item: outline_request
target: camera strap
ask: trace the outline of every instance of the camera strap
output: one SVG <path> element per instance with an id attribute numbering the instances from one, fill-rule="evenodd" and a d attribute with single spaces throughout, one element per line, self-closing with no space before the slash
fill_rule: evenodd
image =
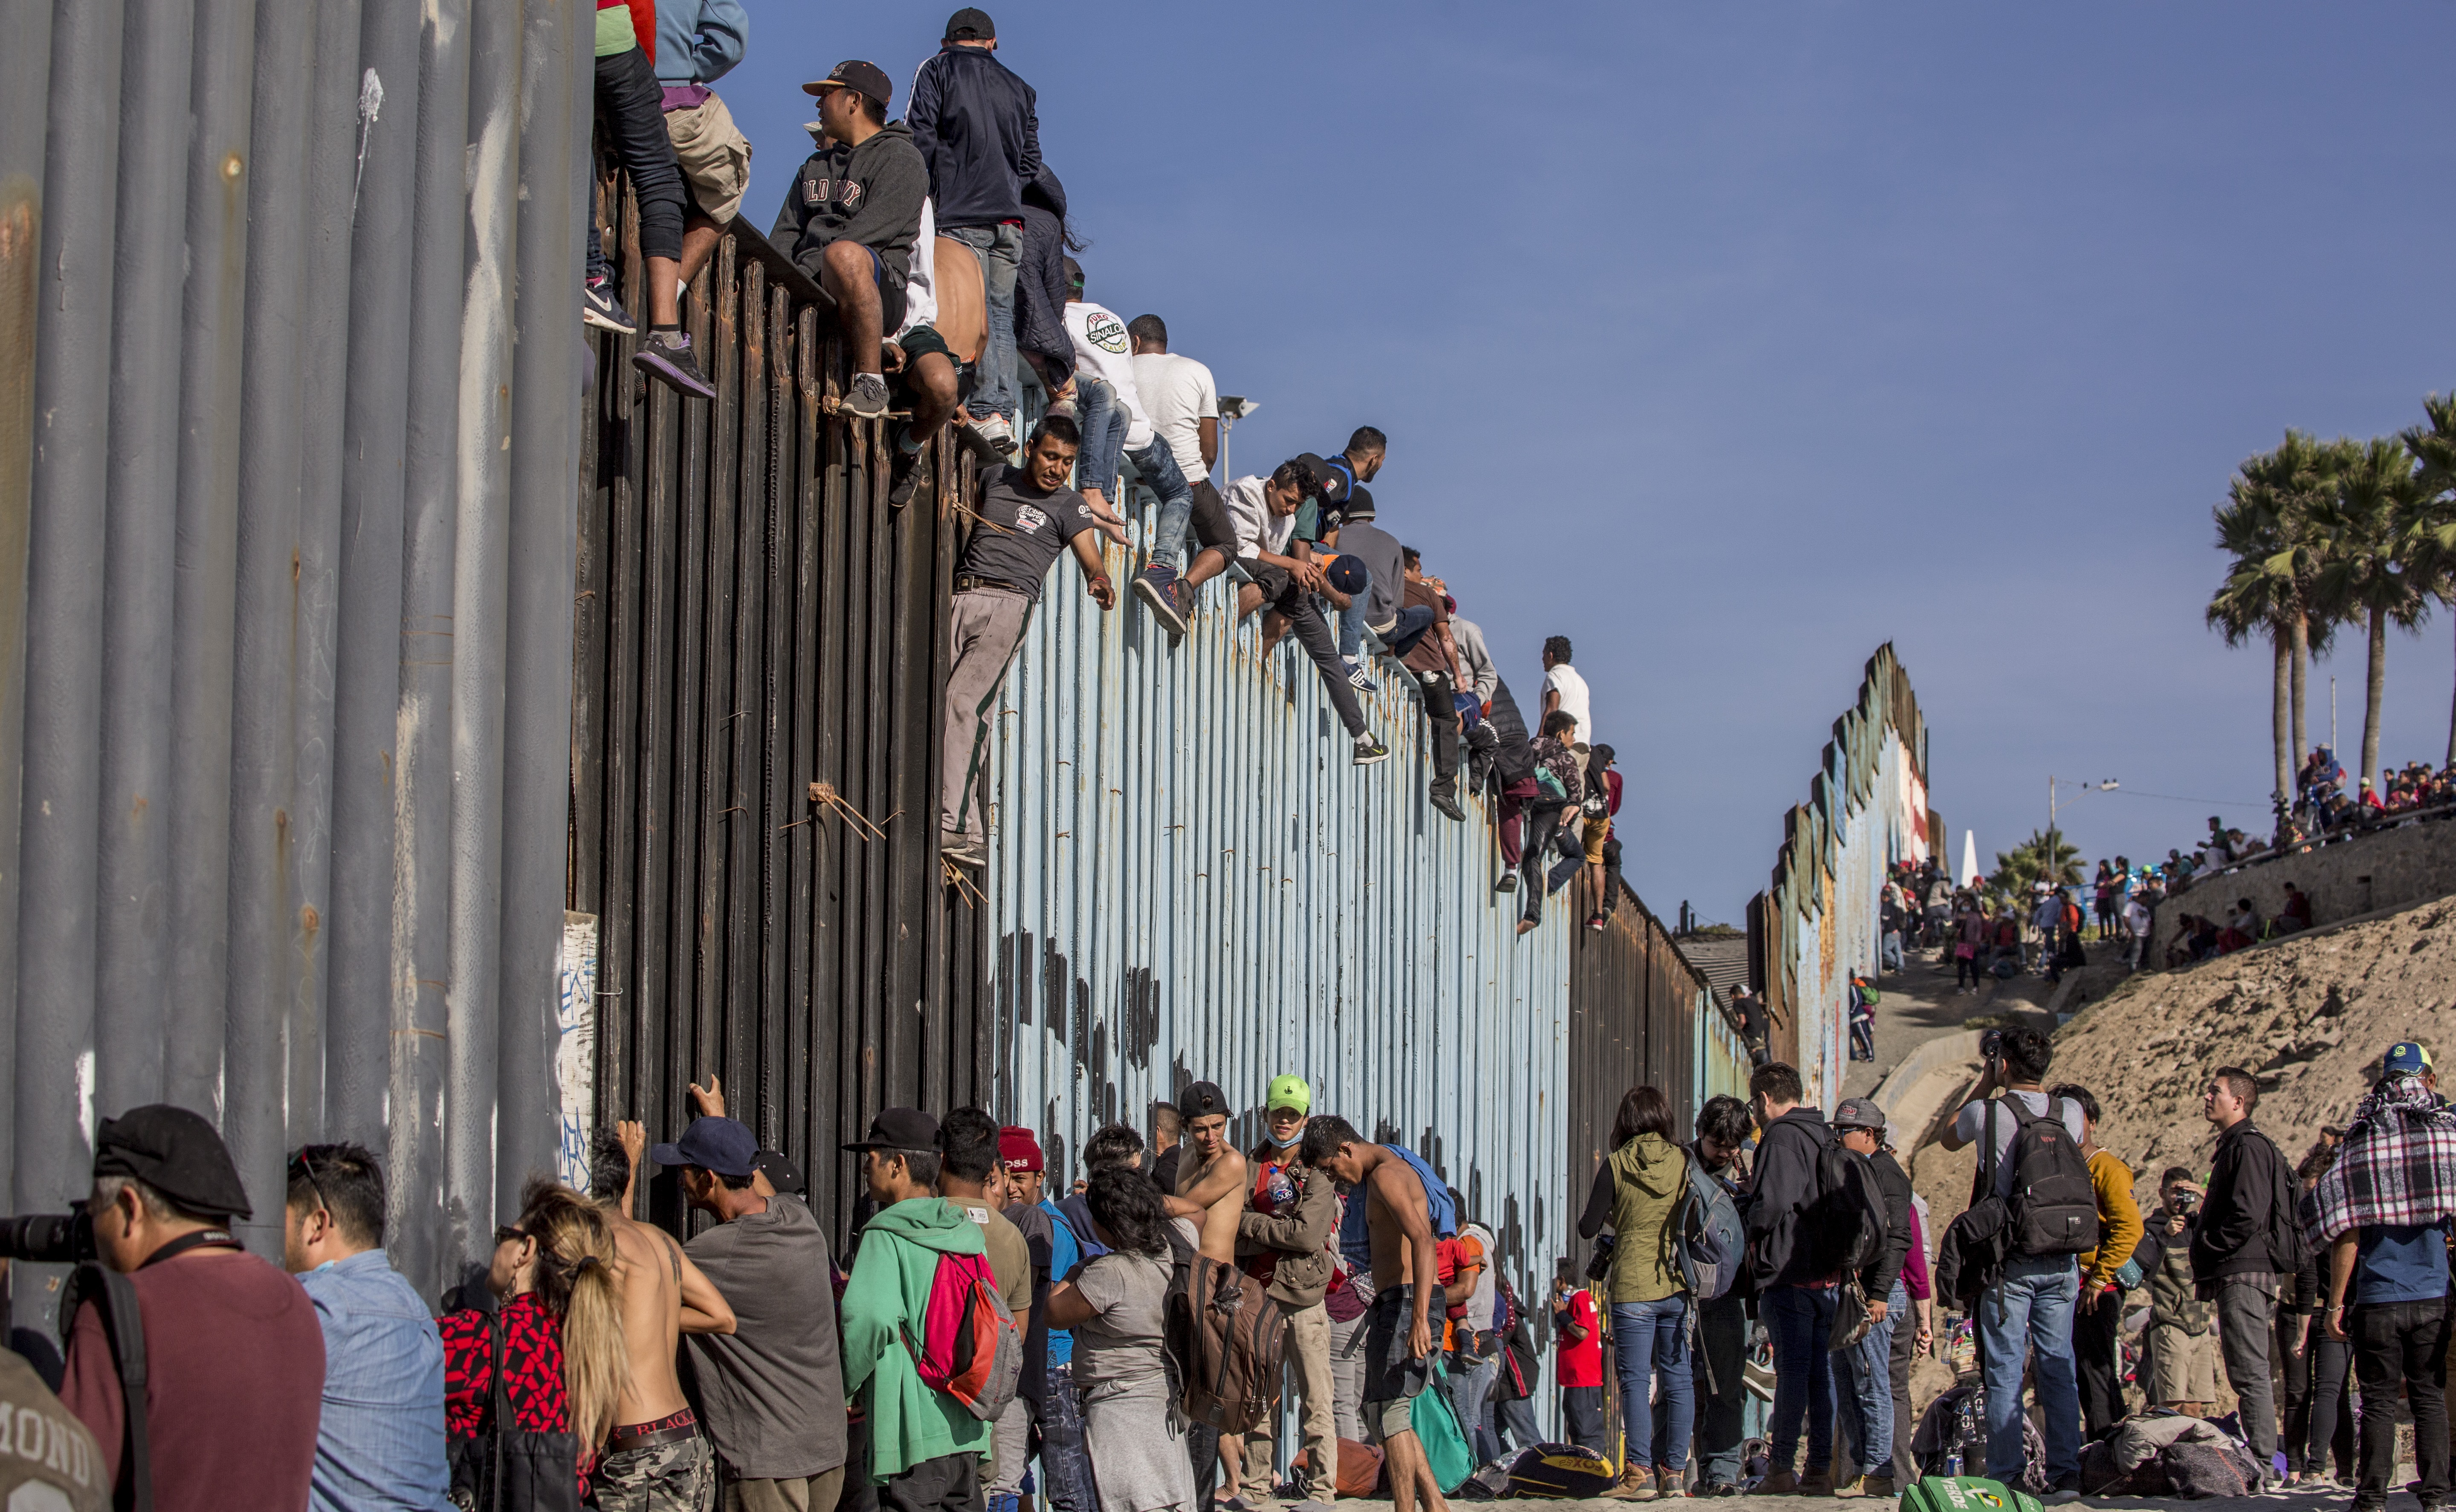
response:
<path id="1" fill-rule="evenodd" d="M 72 1277 L 64 1316 L 73 1320 L 74 1307 L 86 1301 L 96 1305 L 109 1339 L 124 1400 L 123 1476 L 113 1493 L 113 1505 L 120 1512 L 154 1512 L 147 1404 L 148 1360 L 137 1296 L 131 1277 L 97 1263 L 81 1264 Z"/>
<path id="2" fill-rule="evenodd" d="M 160 1246 L 138 1266 L 142 1270 L 194 1249 L 205 1248 L 242 1248 L 227 1231 L 216 1228 L 208 1228 L 183 1235 Z"/>

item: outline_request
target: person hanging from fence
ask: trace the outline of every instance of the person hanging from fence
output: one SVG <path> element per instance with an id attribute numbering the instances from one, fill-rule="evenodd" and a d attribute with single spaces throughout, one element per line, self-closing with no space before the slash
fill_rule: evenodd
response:
<path id="1" fill-rule="evenodd" d="M 1115 594 L 1098 548 L 1091 516 L 1068 483 L 1080 447 L 1080 431 L 1074 419 L 1053 414 L 1035 427 L 1021 468 L 993 467 L 982 473 L 973 522 L 959 562 L 951 611 L 951 664 L 946 694 L 940 808 L 940 855 L 974 869 L 985 866 L 985 827 L 976 802 L 997 696 L 1049 571 L 1060 553 L 1071 551 L 1084 573 L 1087 592 L 1104 611 L 1115 607 Z"/>
<path id="2" fill-rule="evenodd" d="M 684 177 L 664 117 L 663 97 L 650 54 L 654 35 L 644 48 L 630 9 L 621 0 L 602 0 L 596 9 L 594 94 L 600 139 L 627 176 L 636 209 L 638 236 L 647 283 L 645 301 L 651 328 L 633 355 L 633 366 L 686 396 L 712 399 L 715 390 L 697 364 L 688 334 L 682 330 L 679 300 L 686 195 Z M 596 212 L 589 215 L 583 317 L 584 323 L 626 336 L 636 331 L 636 323 L 616 296 Z"/>

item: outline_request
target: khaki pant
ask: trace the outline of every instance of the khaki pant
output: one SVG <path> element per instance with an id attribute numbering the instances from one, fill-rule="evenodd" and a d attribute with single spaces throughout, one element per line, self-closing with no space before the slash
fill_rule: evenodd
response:
<path id="1" fill-rule="evenodd" d="M 942 753 L 942 780 L 939 827 L 942 833 L 960 834 L 977 844 L 985 839 L 985 827 L 976 800 L 978 771 L 985 761 L 999 689 L 1029 620 L 1034 601 L 1019 592 L 1002 588 L 972 588 L 954 594 L 951 608 L 951 668 L 947 684 Z"/>
<path id="2" fill-rule="evenodd" d="M 2217 1401 L 2220 1355 L 2217 1338 L 2210 1334 L 2191 1335 L 2169 1323 L 2153 1326 L 2155 1362 L 2153 1374 L 2158 1404 L 2171 1406 L 2186 1401 L 2211 1403 Z"/>
<path id="3" fill-rule="evenodd" d="M 735 215 L 747 187 L 751 145 L 739 130 L 722 99 L 712 94 L 697 108 L 665 112 L 664 119 L 691 200 L 704 215 L 720 225 L 730 221 Z"/>
<path id="4" fill-rule="evenodd" d="M 841 1495 L 846 1470 L 842 1465 L 815 1476 L 785 1479 L 747 1479 L 727 1482 L 724 1488 L 724 1512 L 833 1512 Z"/>
<path id="5" fill-rule="evenodd" d="M 1300 1309 L 1288 1309 L 1284 1362 L 1295 1373 L 1297 1392 L 1302 1402 L 1300 1430 L 1308 1469 L 1301 1478 L 1309 1497 L 1326 1502 L 1336 1499 L 1339 1431 L 1335 1415 L 1331 1352 L 1331 1322 L 1322 1302 Z M 1272 1412 L 1245 1436 L 1245 1485 L 1271 1487 L 1275 1457 L 1273 1438 L 1280 1419 Z"/>

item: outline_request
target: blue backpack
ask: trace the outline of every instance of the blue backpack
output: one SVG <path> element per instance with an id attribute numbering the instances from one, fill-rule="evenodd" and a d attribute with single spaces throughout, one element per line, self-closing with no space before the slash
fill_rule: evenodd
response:
<path id="1" fill-rule="evenodd" d="M 1692 1152 L 1683 1150 L 1686 1166 L 1686 1189 L 1665 1227 L 1665 1243 L 1682 1278 L 1699 1303 L 1719 1298 L 1730 1290 L 1746 1248 L 1745 1233 L 1733 1197 L 1722 1182 L 1705 1170 Z"/>

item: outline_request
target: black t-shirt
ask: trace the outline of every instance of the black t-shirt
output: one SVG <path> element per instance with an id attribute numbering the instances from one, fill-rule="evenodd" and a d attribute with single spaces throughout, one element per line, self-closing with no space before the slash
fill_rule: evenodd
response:
<path id="1" fill-rule="evenodd" d="M 1063 487 L 1044 493 L 1032 487 L 1027 472 L 996 466 L 984 475 L 973 526 L 959 565 L 959 572 L 1012 586 L 1036 602 L 1047 571 L 1074 536 L 1094 524 L 1078 495 Z"/>

